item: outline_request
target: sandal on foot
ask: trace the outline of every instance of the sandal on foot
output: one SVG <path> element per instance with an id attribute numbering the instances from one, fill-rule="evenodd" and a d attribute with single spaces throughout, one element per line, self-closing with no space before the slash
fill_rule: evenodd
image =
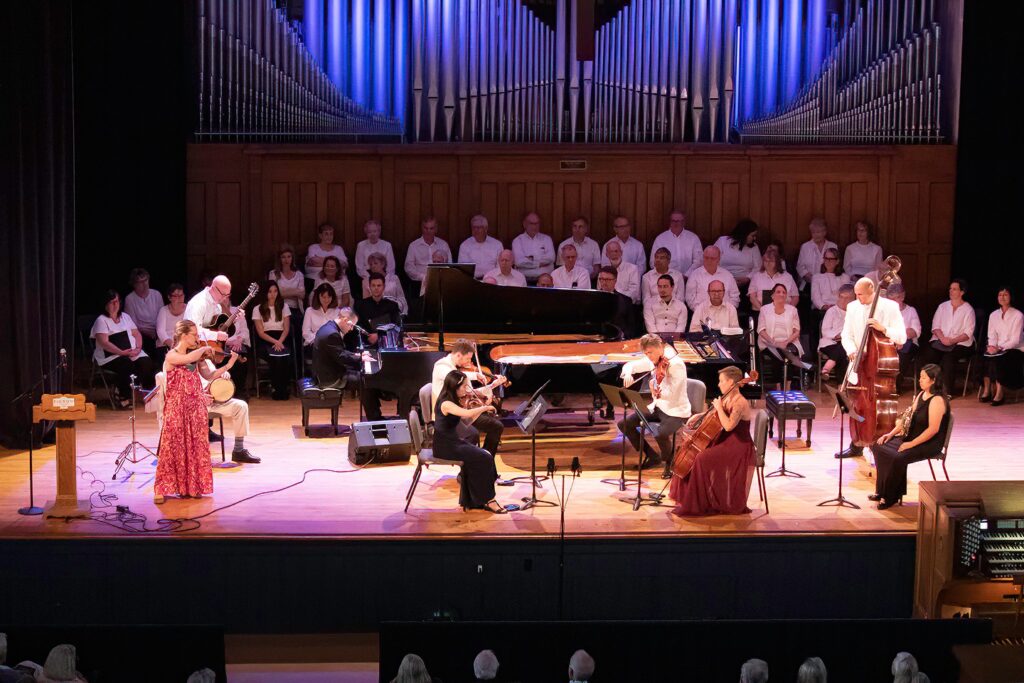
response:
<path id="1" fill-rule="evenodd" d="M 482 506 L 482 509 L 489 511 L 495 514 L 507 514 L 508 511 L 494 500 L 492 500 Z"/>
<path id="2" fill-rule="evenodd" d="M 166 501 L 165 496 L 161 495 L 155 495 L 153 500 L 154 504 L 159 505 L 163 504 Z"/>

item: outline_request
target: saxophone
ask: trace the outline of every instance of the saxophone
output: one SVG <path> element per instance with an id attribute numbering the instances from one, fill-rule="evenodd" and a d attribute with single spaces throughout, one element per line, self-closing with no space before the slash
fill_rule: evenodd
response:
<path id="1" fill-rule="evenodd" d="M 897 423 L 899 427 L 899 431 L 896 435 L 904 439 L 908 435 L 914 408 L 914 402 L 912 402 L 900 415 L 897 419 Z"/>

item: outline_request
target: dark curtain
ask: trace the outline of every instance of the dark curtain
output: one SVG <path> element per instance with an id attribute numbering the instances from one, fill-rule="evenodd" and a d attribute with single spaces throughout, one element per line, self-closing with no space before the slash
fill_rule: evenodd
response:
<path id="1" fill-rule="evenodd" d="M 72 358 L 74 307 L 75 200 L 74 161 L 72 13 L 70 0 L 37 0 L 0 3 L 0 136 L 2 184 L 0 188 L 0 380 L 0 443 L 8 447 L 26 447 L 29 421 L 26 401 L 12 407 L 11 400 L 34 385 L 57 364 L 59 349 L 64 348 Z M 48 392 L 60 391 L 59 373 L 40 385 Z M 37 403 L 40 392 L 36 391 L 31 403 Z"/>

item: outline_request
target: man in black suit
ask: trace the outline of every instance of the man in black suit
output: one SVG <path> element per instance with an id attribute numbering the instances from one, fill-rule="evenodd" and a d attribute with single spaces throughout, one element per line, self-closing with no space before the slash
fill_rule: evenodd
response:
<path id="1" fill-rule="evenodd" d="M 323 388 L 341 388 L 347 385 L 346 375 L 349 370 L 359 371 L 361 363 L 372 359 L 370 354 L 364 351 L 360 354 L 348 351 L 345 346 L 343 336 L 355 328 L 358 318 L 350 307 L 344 307 L 339 310 L 337 319 L 326 323 L 318 330 L 314 340 L 312 358 L 314 375 L 319 386 Z M 360 398 L 367 419 L 371 421 L 381 420 L 382 416 L 380 404 L 381 394 L 379 390 L 361 387 Z"/>
<path id="2" fill-rule="evenodd" d="M 370 344 L 376 346 L 378 342 L 377 328 L 388 323 L 401 326 L 401 313 L 398 305 L 394 300 L 384 297 L 385 277 L 379 273 L 371 273 L 368 278 L 368 284 L 370 296 L 355 302 L 354 310 L 359 319 L 364 320 L 364 326 L 369 330 L 368 339 Z"/>
<path id="3" fill-rule="evenodd" d="M 612 293 L 616 298 L 616 308 L 612 318 L 608 322 L 619 330 L 620 338 L 629 338 L 635 335 L 637 326 L 635 309 L 631 298 L 615 290 L 618 276 L 617 268 L 610 266 L 602 266 L 598 274 L 598 290 Z"/>

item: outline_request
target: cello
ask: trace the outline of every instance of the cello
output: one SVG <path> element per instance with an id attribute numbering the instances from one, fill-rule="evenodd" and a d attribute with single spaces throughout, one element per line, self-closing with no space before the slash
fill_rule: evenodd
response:
<path id="1" fill-rule="evenodd" d="M 690 472 L 699 454 L 704 451 L 719 438 L 724 428 L 716 410 L 713 408 L 706 411 L 694 431 L 684 435 L 683 441 L 676 449 L 673 459 L 672 471 L 675 476 L 685 478 Z M 758 381 L 759 374 L 756 370 L 751 370 L 747 377 L 738 381 L 722 398 L 724 398 L 744 385 Z"/>
<path id="2" fill-rule="evenodd" d="M 852 443 L 857 446 L 866 447 L 876 441 L 878 437 L 890 431 L 895 425 L 898 414 L 897 407 L 898 396 L 897 385 L 900 369 L 898 351 L 894 343 L 883 333 L 867 325 L 862 336 L 855 357 L 850 363 L 839 390 L 845 397 L 853 412 L 862 417 L 862 423 L 850 417 L 849 423 Z M 880 275 L 868 313 L 868 320 L 873 319 L 882 289 L 900 280 L 897 274 L 902 264 L 897 256 L 891 255 L 882 262 L 889 269 Z"/>

